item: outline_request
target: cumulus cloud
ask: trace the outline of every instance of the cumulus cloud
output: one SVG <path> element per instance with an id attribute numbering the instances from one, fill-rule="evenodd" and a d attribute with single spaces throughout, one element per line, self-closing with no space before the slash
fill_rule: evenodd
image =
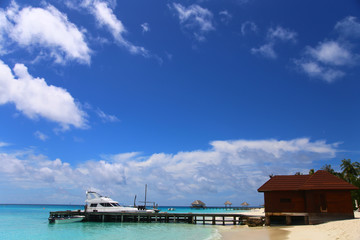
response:
<path id="1" fill-rule="evenodd" d="M 48 138 L 49 137 L 45 134 L 39 131 L 36 131 L 34 134 L 35 137 L 43 141 L 46 141 Z"/>
<path id="2" fill-rule="evenodd" d="M 232 15 L 226 10 L 221 11 L 219 13 L 221 22 L 225 23 L 223 24 L 228 24 L 232 18 Z"/>
<path id="3" fill-rule="evenodd" d="M 248 33 L 252 32 L 256 33 L 258 31 L 258 27 L 257 26 L 254 22 L 248 21 L 247 21 L 241 24 L 241 32 L 243 36 L 247 34 Z"/>
<path id="4" fill-rule="evenodd" d="M 191 5 L 187 8 L 179 3 L 172 3 L 174 4 L 168 5 L 169 9 L 173 10 L 177 15 L 179 19 L 180 23 L 184 30 L 190 31 L 192 35 L 196 40 L 201 41 L 205 41 L 205 34 L 216 29 L 213 24 L 213 14 L 207 9 L 200 6 L 196 4 Z"/>
<path id="5" fill-rule="evenodd" d="M 0 9 L 0 53 L 4 53 L 4 51 L 12 42 L 18 46 L 32 51 L 34 48 L 38 48 L 42 54 L 55 59 L 55 62 L 63 64 L 69 60 L 75 60 L 81 63 L 89 64 L 91 57 L 91 51 L 86 42 L 83 32 L 77 28 L 77 26 L 68 20 L 67 16 L 51 5 L 48 5 L 44 8 L 38 8 L 28 7 L 20 8 L 14 1 L 6 10 Z"/>
<path id="6" fill-rule="evenodd" d="M 35 78 L 29 74 L 27 67 L 25 65 L 17 63 L 12 71 L 9 66 L 0 60 L 0 105 L 10 103 L 15 104 L 17 110 L 33 120 L 40 117 L 59 123 L 63 129 L 68 129 L 70 125 L 79 128 L 83 128 L 87 126 L 86 115 L 79 107 L 72 96 L 65 89 L 51 85 L 48 85 L 44 79 L 40 78 Z"/>
<path id="7" fill-rule="evenodd" d="M 266 181 L 269 174 L 293 174 L 298 171 L 307 171 L 313 162 L 322 159 L 334 158 L 339 144 L 330 144 L 323 141 L 311 141 L 307 138 L 290 140 L 253 140 L 215 141 L 210 143 L 211 147 L 207 150 L 199 150 L 172 154 L 160 153 L 155 153 L 149 156 L 143 156 L 137 152 L 103 156 L 103 159 L 88 161 L 77 166 L 73 166 L 58 159 L 51 161 L 44 157 L 35 156 L 31 153 L 24 153 L 14 154 L 0 153 L 0 175 L 6 176 L 9 181 L 20 185 L 25 182 L 32 183 L 31 187 L 55 187 L 85 189 L 91 187 L 110 193 L 122 192 L 121 198 L 131 200 L 135 191 L 142 190 L 145 183 L 149 184 L 152 189 L 152 195 L 163 201 L 169 201 L 174 198 L 185 198 L 190 201 L 201 195 L 211 197 L 214 193 L 221 194 L 228 192 L 245 195 L 255 193 L 257 188 Z"/>
<path id="8" fill-rule="evenodd" d="M 295 63 L 299 70 L 312 78 L 317 78 L 329 83 L 331 83 L 346 76 L 346 71 L 358 64 L 359 55 L 356 53 L 355 49 L 359 47 L 358 42 L 353 40 L 360 37 L 360 23 L 358 22 L 356 17 L 349 16 L 336 23 L 334 29 L 339 35 L 337 39 L 327 40 L 320 42 L 314 47 L 308 46 L 304 49 L 302 57 L 294 60 Z"/>
<path id="9" fill-rule="evenodd" d="M 300 68 L 303 71 L 311 77 L 318 78 L 322 79 L 327 82 L 330 83 L 334 82 L 336 80 L 345 76 L 345 73 L 339 70 L 333 69 L 328 67 L 324 67 L 318 63 L 319 62 L 313 61 L 300 60 L 295 62 Z"/>
<path id="10" fill-rule="evenodd" d="M 345 76 L 345 72 L 338 67 L 350 66 L 353 65 L 356 60 L 356 58 L 345 45 L 341 45 L 341 43 L 336 41 L 326 41 L 318 44 L 318 46 L 314 48 L 309 46 L 305 49 L 304 58 L 295 60 L 295 64 L 299 67 L 299 69 L 308 75 L 309 77 L 321 79 L 329 83 L 331 83 Z"/>
<path id="11" fill-rule="evenodd" d="M 150 31 L 150 27 L 148 23 L 144 22 L 146 23 L 141 24 L 142 31 L 143 33 L 148 32 Z"/>
<path id="12" fill-rule="evenodd" d="M 284 27 L 278 26 L 275 28 L 271 28 L 269 29 L 267 34 L 267 38 L 271 40 L 276 40 L 278 39 L 283 41 L 287 41 L 296 42 L 297 34 L 297 33 L 291 30 L 283 28 Z"/>
<path id="13" fill-rule="evenodd" d="M 357 18 L 353 16 L 349 16 L 336 23 L 335 28 L 335 30 L 342 36 L 340 37 L 349 38 L 360 38 L 360 23 L 359 23 Z"/>
<path id="14" fill-rule="evenodd" d="M 356 52 L 359 46 L 358 42 L 356 41 L 360 36 L 360 24 L 356 17 L 349 16 L 336 23 L 334 27 L 335 31 L 338 35 L 338 39 L 325 40 L 320 42 L 314 47 L 308 46 L 304 49 L 302 57 L 294 60 L 295 63 L 299 70 L 312 78 L 320 79 L 326 82 L 331 83 L 346 76 L 346 72 L 352 67 L 358 65 L 359 56 Z"/>
<path id="15" fill-rule="evenodd" d="M 272 28 L 272 27 L 268 29 L 266 38 L 267 42 L 263 45 L 257 48 L 252 48 L 251 51 L 252 54 L 256 54 L 260 55 L 269 59 L 276 59 L 277 55 L 274 49 L 275 45 L 280 41 L 285 42 L 289 42 L 296 43 L 297 35 L 297 33 L 291 30 L 283 28 L 284 27 L 278 26 L 276 28 Z M 250 25 L 248 24 L 251 27 L 253 27 L 250 22 Z M 245 24 L 244 29 L 246 29 L 246 25 Z"/>
<path id="16" fill-rule="evenodd" d="M 264 57 L 271 59 L 276 59 L 277 57 L 277 55 L 274 49 L 274 44 L 272 43 L 268 43 L 263 45 L 258 48 L 252 48 L 251 51 L 252 54 L 258 54 Z"/>
<path id="17" fill-rule="evenodd" d="M 338 66 L 351 64 L 353 61 L 354 57 L 350 51 L 344 46 L 342 46 L 339 42 L 333 41 L 327 41 L 319 44 L 316 48 L 308 47 L 307 48 L 307 53 L 313 58 L 317 61 L 325 64 L 332 65 L 336 65 Z"/>

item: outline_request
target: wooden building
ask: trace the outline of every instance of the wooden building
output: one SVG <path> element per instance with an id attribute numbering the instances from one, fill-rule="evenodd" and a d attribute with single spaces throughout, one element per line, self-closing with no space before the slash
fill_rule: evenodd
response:
<path id="1" fill-rule="evenodd" d="M 354 218 L 353 207 L 350 191 L 358 188 L 351 184 L 323 170 L 320 170 L 312 175 L 290 175 L 274 176 L 259 188 L 257 192 L 264 192 L 265 209 L 266 225 L 277 222 L 289 224 L 295 223 L 302 224 L 316 224 L 332 220 L 347 219 Z"/>

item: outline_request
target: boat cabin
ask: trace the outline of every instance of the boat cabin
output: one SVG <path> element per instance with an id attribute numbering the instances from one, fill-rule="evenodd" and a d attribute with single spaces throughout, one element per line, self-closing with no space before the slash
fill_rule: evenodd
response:
<path id="1" fill-rule="evenodd" d="M 139 209 L 140 208 L 122 206 L 116 201 L 115 201 L 109 197 L 102 196 L 99 194 L 95 192 L 91 191 L 87 191 L 86 194 L 86 199 L 85 212 L 138 212 L 147 212 L 151 213 L 156 211 L 155 210 Z"/>

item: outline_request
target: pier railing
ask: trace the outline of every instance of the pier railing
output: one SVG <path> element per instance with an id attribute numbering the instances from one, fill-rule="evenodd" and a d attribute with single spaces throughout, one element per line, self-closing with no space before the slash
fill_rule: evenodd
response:
<path id="1" fill-rule="evenodd" d="M 170 213 L 166 212 L 154 213 L 132 213 L 110 212 L 84 212 L 79 210 L 77 211 L 64 211 L 50 212 L 50 217 L 66 216 L 70 217 L 76 215 L 84 215 L 85 217 L 84 221 L 107 222 L 146 222 L 177 223 L 204 224 L 219 225 L 217 224 L 225 225 L 232 224 L 230 225 L 248 224 L 251 222 L 256 221 L 260 223 L 264 222 L 264 216 L 248 216 L 245 214 L 215 213 Z"/>

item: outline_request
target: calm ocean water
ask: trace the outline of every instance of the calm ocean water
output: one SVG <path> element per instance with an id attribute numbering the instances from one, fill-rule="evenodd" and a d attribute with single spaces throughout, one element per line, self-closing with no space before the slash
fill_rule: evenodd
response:
<path id="1" fill-rule="evenodd" d="M 180 240 L 210 240 L 221 239 L 217 231 L 216 227 L 209 225 L 204 226 L 200 225 L 172 223 L 113 223 L 83 222 L 63 224 L 48 224 L 49 211 L 72 210 L 83 209 L 83 206 L 53 205 L 0 205 L 0 240 L 7 240 L 23 239 L 34 240 L 47 240 L 82 239 L 97 240 L 101 239 L 112 240 L 118 239 L 125 240 L 163 240 L 167 239 Z M 198 210 L 182 207 L 174 207 L 176 212 L 222 212 L 225 210 Z M 168 211 L 168 207 L 162 207 L 161 211 Z"/>

